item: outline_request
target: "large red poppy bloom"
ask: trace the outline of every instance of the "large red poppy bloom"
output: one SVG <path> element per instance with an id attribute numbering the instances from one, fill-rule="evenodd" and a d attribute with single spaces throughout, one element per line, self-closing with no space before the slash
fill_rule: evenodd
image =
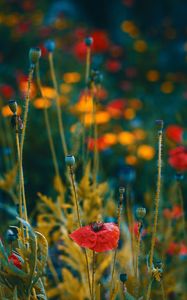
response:
<path id="1" fill-rule="evenodd" d="M 103 252 L 114 249 L 118 246 L 119 237 L 120 233 L 119 228 L 116 224 L 112 223 L 106 223 L 96 222 L 89 225 L 80 228 L 71 233 L 70 236 L 79 246 L 86 248 L 88 248 L 97 252 Z"/>
<path id="2" fill-rule="evenodd" d="M 176 148 L 169 151 L 169 159 L 168 161 L 171 166 L 175 169 L 179 171 L 186 171 L 187 169 L 187 148 L 182 146 L 180 146 Z"/>

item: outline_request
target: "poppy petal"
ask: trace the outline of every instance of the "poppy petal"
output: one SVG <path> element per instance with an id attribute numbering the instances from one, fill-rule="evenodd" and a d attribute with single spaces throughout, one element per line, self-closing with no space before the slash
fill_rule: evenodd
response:
<path id="1" fill-rule="evenodd" d="M 96 233 L 93 231 L 91 229 L 89 225 L 82 227 L 76 230 L 72 233 L 71 232 L 70 236 L 79 246 L 89 248 L 91 249 L 95 246 L 96 242 Z"/>
<path id="2" fill-rule="evenodd" d="M 104 223 L 104 227 L 101 231 L 97 232 L 97 240 L 95 245 L 91 249 L 97 252 L 102 252 L 114 249 L 118 246 L 119 236 L 120 233 L 117 225 L 113 223 Z"/>

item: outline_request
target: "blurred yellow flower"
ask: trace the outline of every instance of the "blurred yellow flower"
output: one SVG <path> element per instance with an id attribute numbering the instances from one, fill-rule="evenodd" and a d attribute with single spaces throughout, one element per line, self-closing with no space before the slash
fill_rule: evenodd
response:
<path id="1" fill-rule="evenodd" d="M 142 140 L 146 138 L 147 134 L 144 130 L 138 128 L 133 131 L 133 135 L 134 135 L 136 140 Z"/>
<path id="2" fill-rule="evenodd" d="M 129 165 L 135 165 L 137 163 L 137 159 L 136 156 L 132 155 L 128 155 L 127 157 L 126 155 L 125 162 Z"/>
<path id="3" fill-rule="evenodd" d="M 80 81 L 81 80 L 81 76 L 80 73 L 76 72 L 67 72 L 69 73 L 65 73 L 63 76 L 63 79 L 65 83 L 76 83 Z"/>
<path id="4" fill-rule="evenodd" d="M 104 141 L 106 144 L 110 146 L 111 145 L 113 145 L 117 143 L 117 138 L 116 134 L 111 133 L 107 133 L 103 135 Z"/>
<path id="5" fill-rule="evenodd" d="M 82 93 L 78 102 L 76 105 L 76 109 L 77 111 L 82 113 L 84 112 L 91 113 L 93 109 L 92 96 L 86 93 Z"/>
<path id="6" fill-rule="evenodd" d="M 127 33 L 132 37 L 136 37 L 139 33 L 139 31 L 136 25 L 131 21 L 127 21 L 129 20 L 122 22 L 121 27 L 122 31 Z"/>
<path id="7" fill-rule="evenodd" d="M 143 105 L 142 104 L 141 100 L 136 98 L 132 99 L 131 98 L 129 102 L 128 102 L 130 107 L 136 110 L 137 110 L 141 109 Z"/>
<path id="8" fill-rule="evenodd" d="M 147 45 L 145 41 L 143 40 L 136 40 L 134 43 L 134 48 L 136 51 L 141 53 L 146 51 L 147 49 Z"/>
<path id="9" fill-rule="evenodd" d="M 156 70 L 149 70 L 146 75 L 147 79 L 148 80 L 152 82 L 155 82 L 159 80 L 160 75 L 158 71 Z"/>
<path id="10" fill-rule="evenodd" d="M 45 107 L 48 108 L 51 106 L 51 101 L 47 99 L 41 98 L 37 98 L 33 103 L 34 107 L 37 109 L 44 109 Z"/>
<path id="11" fill-rule="evenodd" d="M 13 115 L 12 111 L 10 110 L 9 105 L 6 105 L 2 107 L 1 112 L 4 117 L 8 117 Z M 21 115 L 22 110 L 20 106 L 18 106 L 17 109 L 17 114 L 20 115 Z"/>
<path id="12" fill-rule="evenodd" d="M 146 160 L 150 160 L 154 157 L 155 153 L 155 151 L 153 147 L 145 144 L 144 144 L 140 146 L 139 146 L 137 150 L 137 155 L 141 158 Z"/>
<path id="13" fill-rule="evenodd" d="M 56 96 L 56 92 L 54 88 L 46 86 L 43 86 L 42 88 L 42 92 L 43 96 L 50 99 L 54 99 Z"/>
<path id="14" fill-rule="evenodd" d="M 98 125 L 107 123 L 108 121 L 109 123 L 110 118 L 110 114 L 108 112 L 104 111 L 98 111 L 96 114 L 96 122 Z M 91 113 L 86 113 L 85 116 L 85 120 L 84 118 L 85 123 L 85 127 L 86 126 L 93 124 L 93 114 Z"/>
<path id="15" fill-rule="evenodd" d="M 123 131 L 119 133 L 118 136 L 118 140 L 120 144 L 125 145 L 129 145 L 134 143 L 135 142 L 135 138 L 133 134 L 127 131 Z"/>
<path id="16" fill-rule="evenodd" d="M 163 93 L 168 94 L 172 93 L 174 89 L 174 87 L 172 83 L 173 82 L 167 81 L 165 82 L 161 85 L 161 88 L 160 88 Z"/>
<path id="17" fill-rule="evenodd" d="M 130 120 L 131 120 L 135 117 L 136 113 L 135 113 L 134 109 L 130 108 L 126 108 L 128 109 L 125 109 L 124 114 L 125 119 Z"/>
<path id="18" fill-rule="evenodd" d="M 72 90 L 72 86 L 69 84 L 63 83 L 60 85 L 61 93 L 63 94 L 67 94 Z"/>

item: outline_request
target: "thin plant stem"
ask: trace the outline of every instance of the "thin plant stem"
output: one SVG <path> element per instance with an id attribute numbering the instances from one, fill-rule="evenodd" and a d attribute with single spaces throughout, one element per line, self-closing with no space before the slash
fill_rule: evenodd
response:
<path id="1" fill-rule="evenodd" d="M 96 264 L 96 254 L 94 250 L 93 250 L 92 265 L 92 300 L 95 300 L 95 278 Z"/>
<path id="2" fill-rule="evenodd" d="M 26 96 L 25 101 L 25 108 L 23 120 L 23 128 L 21 137 L 20 148 L 20 155 L 21 173 L 21 182 L 23 197 L 24 215 L 26 221 L 28 222 L 27 210 L 26 203 L 25 193 L 24 184 L 23 167 L 23 148 L 25 136 L 26 129 L 27 123 L 29 106 L 30 98 L 30 92 L 32 79 L 33 77 L 34 67 L 30 67 L 28 79 L 28 83 Z"/>
<path id="3" fill-rule="evenodd" d="M 139 269 L 138 271 L 139 265 L 139 255 L 140 251 L 141 237 L 141 232 L 140 232 L 142 224 L 140 221 L 138 224 L 138 236 L 137 240 L 136 255 L 136 277 L 138 280 L 139 274 Z"/>
<path id="4" fill-rule="evenodd" d="M 88 86 L 87 88 L 90 73 L 91 57 L 91 47 L 88 46 L 86 50 L 86 62 L 85 79 L 85 86 L 86 84 L 85 93 L 85 106 L 87 106 L 88 92 Z M 83 119 L 82 123 L 83 125 L 82 142 L 82 154 L 83 168 L 84 170 L 85 162 L 85 142 L 86 136 L 85 119 L 85 111 L 83 114 Z"/>
<path id="5" fill-rule="evenodd" d="M 74 199 L 76 210 L 78 222 L 79 227 L 82 227 L 80 216 L 79 206 L 78 201 L 78 197 L 75 184 L 74 174 L 73 167 L 71 166 L 69 166 L 70 181 L 73 192 Z M 83 248 L 83 252 L 85 257 L 87 273 L 88 281 L 89 286 L 90 296 L 92 295 L 91 284 L 91 280 L 90 273 L 89 269 L 88 256 L 87 252 L 85 248 Z"/>
<path id="6" fill-rule="evenodd" d="M 153 279 L 151 279 L 149 283 L 146 297 L 146 300 L 149 300 L 150 299 L 151 291 L 151 290 Z"/>
<path id="7" fill-rule="evenodd" d="M 127 186 L 126 193 L 126 199 L 127 215 L 129 229 L 131 233 L 130 235 L 131 239 L 131 248 L 132 258 L 133 264 L 134 274 L 136 273 L 135 270 L 135 259 L 134 255 L 135 251 L 135 245 L 134 228 L 134 223 L 132 214 L 131 210 L 130 199 L 130 186 Z"/>
<path id="8" fill-rule="evenodd" d="M 53 163 L 56 176 L 60 176 L 56 153 L 53 139 L 52 134 L 51 127 L 49 119 L 48 111 L 46 105 L 44 107 L 44 118 L 47 131 L 48 138 L 49 142 L 50 149 Z M 40 93 L 42 97 L 45 101 L 47 100 L 45 95 L 44 94 L 42 90 L 42 85 L 40 77 L 39 66 L 39 62 L 36 66 L 36 74 L 37 82 Z"/>
<path id="9" fill-rule="evenodd" d="M 93 170 L 93 182 L 95 187 L 96 187 L 97 181 L 98 165 L 98 144 L 97 146 L 98 135 L 96 119 L 96 101 L 93 96 L 93 118 L 94 134 L 94 153 Z"/>
<path id="10" fill-rule="evenodd" d="M 122 207 L 124 197 L 124 193 L 125 189 L 124 191 L 123 187 L 121 191 L 121 187 L 119 190 L 120 190 L 119 201 L 117 213 L 117 224 L 120 230 L 121 217 L 121 213 Z M 112 267 L 111 275 L 110 288 L 110 298 L 112 297 L 113 289 L 114 274 L 116 261 L 117 253 L 117 247 L 114 252 Z"/>
<path id="11" fill-rule="evenodd" d="M 183 233 L 184 238 L 185 236 L 185 217 L 184 202 L 182 190 L 181 184 L 178 180 L 177 182 L 178 194 L 180 203 L 182 210 L 182 221 Z"/>
<path id="12" fill-rule="evenodd" d="M 161 280 L 160 284 L 161 284 L 162 298 L 162 300 L 166 300 L 166 297 L 164 287 L 163 281 Z"/>
<path id="13" fill-rule="evenodd" d="M 22 199 L 22 188 L 21 181 L 22 173 L 22 169 L 20 153 L 20 149 L 19 136 L 18 130 L 16 127 L 16 143 L 18 159 L 19 178 L 19 214 L 20 218 L 23 218 L 22 207 L 23 206 Z M 23 225 L 21 221 L 21 228 L 22 238 L 24 234 L 23 229 Z"/>
<path id="14" fill-rule="evenodd" d="M 153 263 L 154 251 L 155 243 L 157 228 L 158 220 L 159 204 L 160 200 L 161 184 L 161 177 L 162 159 L 162 129 L 158 131 L 158 165 L 157 182 L 157 186 L 155 200 L 155 209 L 154 220 L 152 238 L 151 242 L 150 259 L 150 268 L 152 268 Z"/>
<path id="15" fill-rule="evenodd" d="M 58 86 L 55 71 L 53 59 L 53 53 L 51 52 L 48 57 L 49 59 L 50 72 L 53 84 L 54 90 L 55 88 L 56 96 L 56 103 L 57 113 L 58 123 L 60 135 L 63 151 L 65 156 L 67 156 L 68 151 L 67 150 L 67 146 L 65 138 L 64 128 L 62 118 L 62 113 L 60 103 L 60 96 L 58 90 Z"/>

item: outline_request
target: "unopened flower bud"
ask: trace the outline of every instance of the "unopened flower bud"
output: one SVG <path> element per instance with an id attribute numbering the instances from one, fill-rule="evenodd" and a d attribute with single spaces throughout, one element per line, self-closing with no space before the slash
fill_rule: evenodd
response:
<path id="1" fill-rule="evenodd" d="M 47 40 L 44 45 L 45 45 L 45 49 L 46 48 L 48 52 L 53 52 L 55 48 L 55 42 L 52 40 Z"/>
<path id="2" fill-rule="evenodd" d="M 41 49 L 38 47 L 34 47 L 36 48 L 31 48 L 29 52 L 29 57 L 31 65 L 35 65 L 39 60 L 39 59 L 41 56 Z"/>
<path id="3" fill-rule="evenodd" d="M 164 124 L 163 120 L 156 120 L 155 122 L 158 128 L 158 129 L 162 130 L 164 125 Z"/>
<path id="4" fill-rule="evenodd" d="M 6 239 L 8 243 L 10 243 L 16 240 L 17 239 L 17 235 L 13 230 L 9 229 L 8 229 L 6 233 Z"/>
<path id="5" fill-rule="evenodd" d="M 72 155 L 67 155 L 65 158 L 65 162 L 67 166 L 73 166 L 75 163 L 75 157 Z"/>
<path id="6" fill-rule="evenodd" d="M 17 114 L 17 102 L 14 100 L 9 100 L 8 105 L 9 103 L 9 107 L 13 114 Z"/>
<path id="7" fill-rule="evenodd" d="M 146 209 L 143 207 L 138 207 L 136 210 L 136 217 L 139 219 L 143 219 L 145 217 L 146 213 Z"/>
<path id="8" fill-rule="evenodd" d="M 91 37 L 86 37 L 84 41 L 85 41 L 85 45 L 88 47 L 90 47 L 93 43 L 93 38 Z"/>
<path id="9" fill-rule="evenodd" d="M 127 281 L 128 277 L 126 273 L 122 273 L 121 275 L 120 273 L 120 280 L 123 284 L 124 283 Z"/>
<path id="10" fill-rule="evenodd" d="M 123 187 L 119 187 L 119 192 L 120 194 L 124 194 L 125 192 L 125 188 Z"/>

